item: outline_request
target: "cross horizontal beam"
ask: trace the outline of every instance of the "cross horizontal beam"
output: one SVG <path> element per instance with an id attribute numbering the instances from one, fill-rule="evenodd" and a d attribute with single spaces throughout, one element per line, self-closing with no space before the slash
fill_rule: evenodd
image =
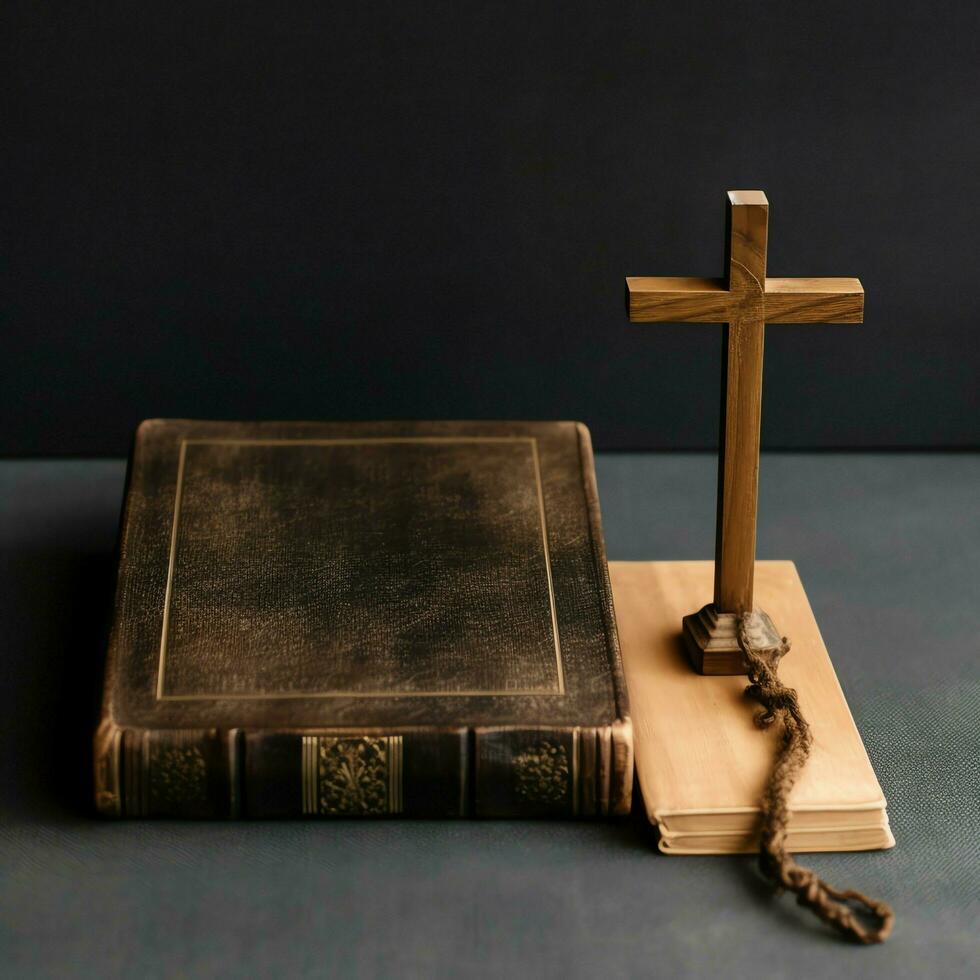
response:
<path id="1" fill-rule="evenodd" d="M 691 322 L 724 323 L 736 319 L 742 302 L 740 294 L 730 292 L 725 279 L 689 277 L 627 277 L 628 318 L 633 322 Z M 860 280 L 855 278 L 767 278 L 763 295 L 764 320 L 771 323 L 859 323 L 863 321 L 864 293 Z"/>

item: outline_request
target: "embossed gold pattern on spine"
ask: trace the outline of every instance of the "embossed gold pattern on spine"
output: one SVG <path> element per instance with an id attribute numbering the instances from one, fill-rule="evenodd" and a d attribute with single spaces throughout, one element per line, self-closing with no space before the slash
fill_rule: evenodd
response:
<path id="1" fill-rule="evenodd" d="M 564 800 L 570 795 L 568 754 L 564 746 L 553 740 L 543 739 L 513 757 L 513 769 L 516 796 L 532 803 L 550 803 Z M 574 798 L 574 777 L 571 787 Z"/>
<path id="2" fill-rule="evenodd" d="M 402 813 L 403 805 L 403 736 L 391 736 L 387 741 L 388 771 L 389 783 L 388 812 L 392 814 Z"/>
<path id="3" fill-rule="evenodd" d="M 184 805 L 206 806 L 208 797 L 207 767 L 204 755 L 198 745 L 156 745 L 151 755 L 148 786 L 154 803 L 166 812 L 176 811 Z"/>
<path id="4" fill-rule="evenodd" d="M 605 817 L 610 812 L 612 780 L 612 735 L 611 728 L 607 726 L 600 729 L 598 733 L 599 741 L 599 771 L 600 775 L 599 786 L 598 812 Z"/>
<path id="5" fill-rule="evenodd" d="M 304 815 L 316 814 L 317 810 L 316 792 L 317 780 L 316 776 L 317 770 L 316 760 L 318 739 L 314 736 L 303 736 L 302 741 L 302 758 L 301 762 L 302 782 L 302 811 Z"/>
<path id="6" fill-rule="evenodd" d="M 579 816 L 581 811 L 581 734 L 580 729 L 575 728 L 572 735 L 572 776 L 571 785 L 573 816 Z"/>
<path id="7" fill-rule="evenodd" d="M 303 736 L 301 744 L 301 777 L 302 811 L 304 815 L 335 816 L 376 816 L 401 813 L 403 808 L 403 736 Z"/>

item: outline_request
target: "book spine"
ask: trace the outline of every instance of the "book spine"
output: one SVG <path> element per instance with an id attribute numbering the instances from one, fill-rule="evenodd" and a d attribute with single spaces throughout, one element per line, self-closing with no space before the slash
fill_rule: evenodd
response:
<path id="1" fill-rule="evenodd" d="M 501 728 L 477 729 L 474 733 L 475 746 L 473 780 L 475 814 L 482 817 L 591 817 L 621 815 L 629 811 L 632 774 L 626 771 L 631 741 L 625 724 L 602 727 L 534 730 Z"/>
<path id="2" fill-rule="evenodd" d="M 588 512 L 593 561 L 594 584 L 601 601 L 608 651 L 610 674 L 613 685 L 618 721 L 611 726 L 611 740 L 609 768 L 610 812 L 618 815 L 627 814 L 631 810 L 634 764 L 632 726 L 629 711 L 629 701 L 620 651 L 618 631 L 601 523 L 600 507 L 591 438 L 587 428 L 580 423 L 576 426 L 579 443 L 579 451 L 586 505 Z"/>
<path id="3" fill-rule="evenodd" d="M 525 728 L 321 730 L 302 731 L 182 730 L 121 728 L 104 721 L 95 740 L 96 807 L 102 815 L 114 817 L 234 818 L 411 817 L 598 817 L 628 812 L 632 779 L 628 722 L 593 728 Z"/>

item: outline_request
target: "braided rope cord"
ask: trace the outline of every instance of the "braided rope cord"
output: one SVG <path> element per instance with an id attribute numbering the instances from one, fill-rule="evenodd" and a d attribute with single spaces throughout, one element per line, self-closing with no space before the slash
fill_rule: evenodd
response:
<path id="1" fill-rule="evenodd" d="M 887 903 L 872 899 L 859 891 L 838 889 L 826 883 L 814 872 L 797 864 L 787 849 L 786 842 L 790 813 L 788 798 L 808 758 L 812 742 L 810 727 L 801 712 L 796 691 L 783 685 L 778 677 L 778 663 L 791 647 L 785 636 L 777 648 L 759 649 L 752 646 L 746 630 L 746 616 L 738 620 L 738 641 L 747 662 L 750 684 L 745 690 L 745 695 L 763 706 L 754 719 L 760 728 L 768 728 L 779 720 L 781 729 L 775 761 L 761 801 L 762 819 L 759 865 L 764 876 L 773 882 L 778 892 L 789 890 L 796 894 L 798 904 L 809 909 L 820 919 L 853 940 L 865 944 L 881 943 L 891 934 L 895 913 Z M 862 919 L 857 913 L 861 907 L 866 914 Z"/>

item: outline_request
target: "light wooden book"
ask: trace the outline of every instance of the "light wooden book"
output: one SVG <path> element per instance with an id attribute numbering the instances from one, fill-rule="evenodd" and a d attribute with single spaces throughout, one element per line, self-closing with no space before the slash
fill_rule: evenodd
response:
<path id="1" fill-rule="evenodd" d="M 735 853 L 755 847 L 760 797 L 772 764 L 777 732 L 759 730 L 753 722 L 758 706 L 744 697 L 745 676 L 702 676 L 692 669 L 681 644 L 681 619 L 712 599 L 713 562 L 696 562 L 611 562 L 610 569 L 625 672 L 632 706 L 636 767 L 648 815 L 661 831 L 660 848 L 666 853 Z M 792 649 L 779 666 L 783 682 L 798 690 L 801 706 L 814 734 L 811 756 L 791 797 L 790 848 L 799 851 L 876 849 L 894 846 L 884 799 L 792 561 L 757 562 L 755 577 L 756 602 L 769 613 L 779 629 L 791 638 Z"/>

